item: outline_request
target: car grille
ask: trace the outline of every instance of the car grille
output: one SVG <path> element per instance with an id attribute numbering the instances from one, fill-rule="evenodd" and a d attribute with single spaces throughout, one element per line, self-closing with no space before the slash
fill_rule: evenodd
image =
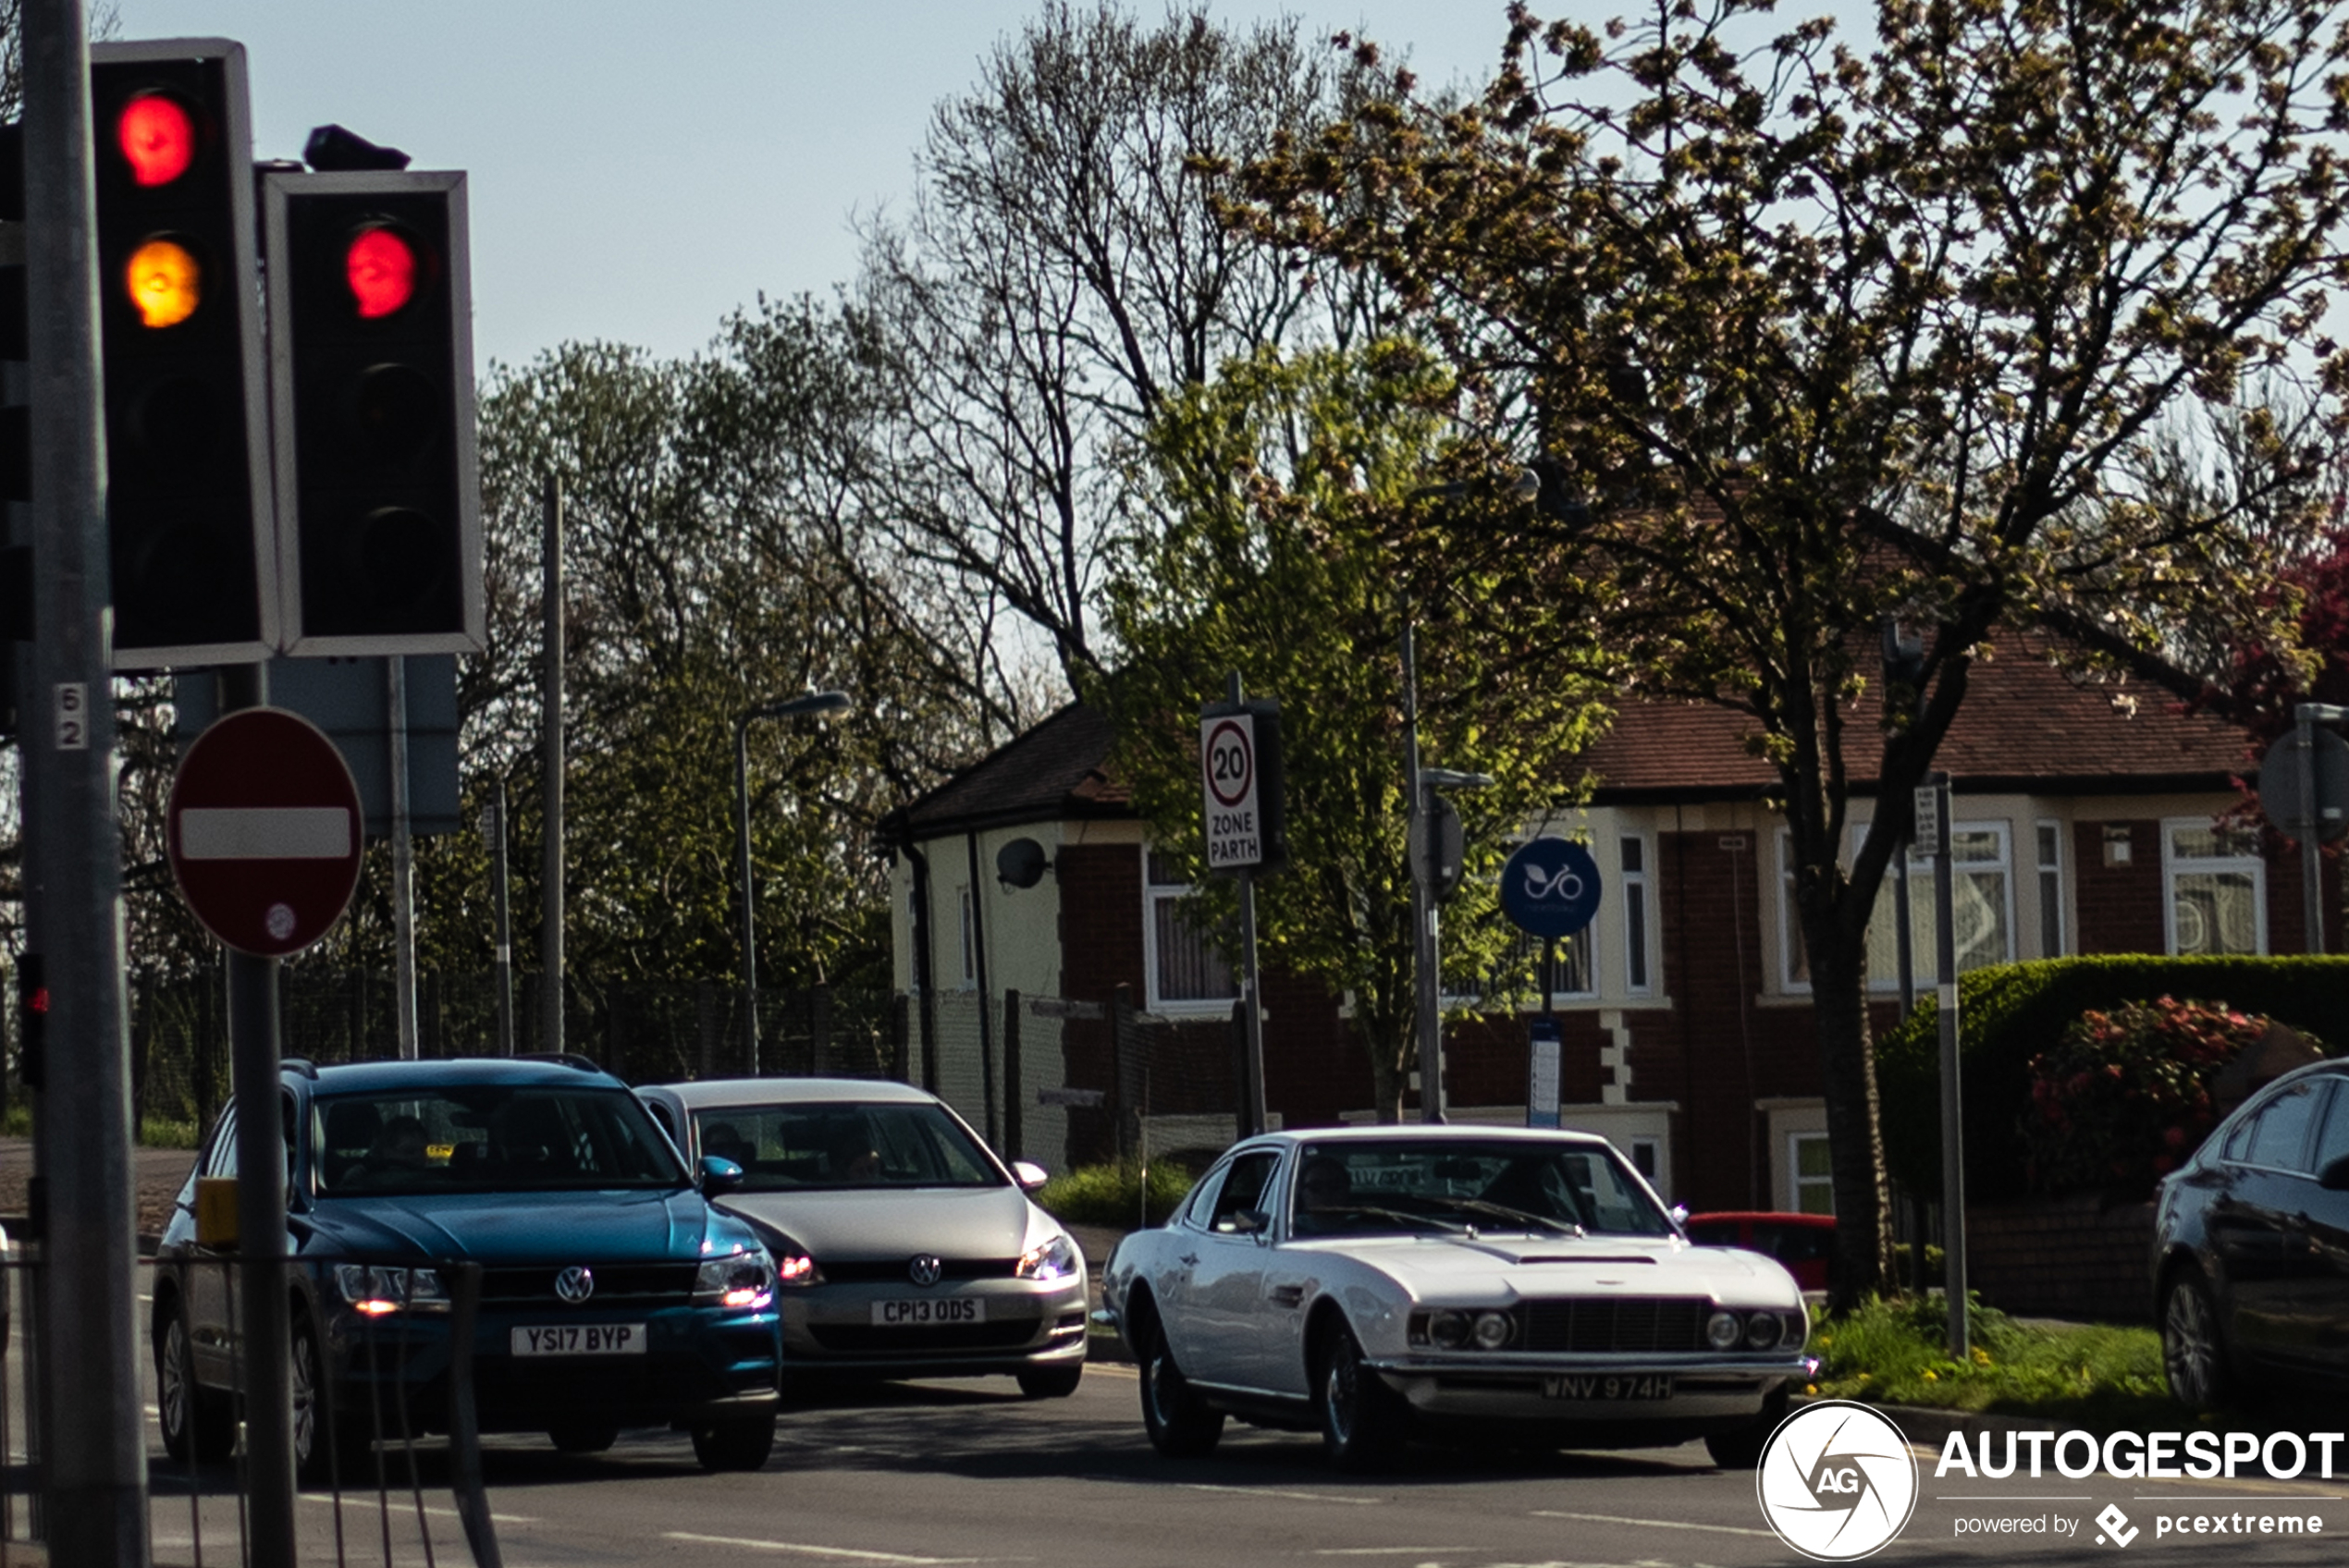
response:
<path id="1" fill-rule="evenodd" d="M 1534 1299 L 1526 1302 L 1525 1347 L 1528 1351 L 1590 1354 L 1688 1352 L 1703 1349 L 1702 1329 L 1710 1304 L 1704 1298 L 1582 1297 Z"/>
<path id="2" fill-rule="evenodd" d="M 682 1304 L 690 1300 L 698 1268 L 696 1264 L 588 1264 L 595 1288 L 589 1300 L 579 1306 L 598 1307 L 618 1305 L 644 1305 Z M 484 1269 L 481 1300 L 484 1306 L 548 1305 L 567 1311 L 574 1308 L 557 1295 L 554 1281 L 567 1265 L 491 1268 Z"/>
<path id="3" fill-rule="evenodd" d="M 977 1323 L 916 1327 L 827 1324 L 809 1324 L 808 1332 L 824 1349 L 844 1353 L 936 1352 L 1008 1348 L 1026 1344 L 1035 1337 L 1041 1319 L 1032 1317 Z"/>
<path id="4" fill-rule="evenodd" d="M 906 1282 L 909 1278 L 910 1257 L 875 1260 L 819 1261 L 819 1267 L 826 1282 Z M 941 1259 L 941 1280 L 966 1280 L 1014 1277 L 1019 1261 L 1015 1258 L 992 1259 Z"/>

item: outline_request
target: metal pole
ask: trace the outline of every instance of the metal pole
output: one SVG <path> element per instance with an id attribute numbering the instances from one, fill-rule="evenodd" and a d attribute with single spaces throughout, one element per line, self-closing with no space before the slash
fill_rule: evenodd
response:
<path id="1" fill-rule="evenodd" d="M 978 993 L 978 1019 L 986 1135 L 990 1147 L 1001 1147 L 998 1117 L 983 904 L 983 888 L 976 831 L 965 833 L 968 871 L 975 978 Z"/>
<path id="2" fill-rule="evenodd" d="M 1427 881 L 1434 830 L 1427 810 L 1428 797 L 1420 777 L 1414 628 L 1407 607 L 1400 640 L 1409 822 L 1411 907 L 1414 938 L 1415 1017 L 1421 1076 L 1420 1100 L 1422 1122 L 1442 1123 L 1447 1121 L 1438 985 L 1434 899 Z"/>
<path id="3" fill-rule="evenodd" d="M 395 1006 L 399 1057 L 405 1061 L 419 1059 L 415 956 L 413 858 L 409 785 L 408 725 L 404 655 L 386 657 L 387 712 L 387 719 L 389 824 L 392 856 L 392 902 L 395 930 Z"/>
<path id="4" fill-rule="evenodd" d="M 492 876 L 495 926 L 495 953 L 498 1047 L 499 1056 L 511 1057 L 515 1051 L 512 980 L 511 938 L 507 833 L 508 814 L 505 781 L 501 777 L 495 782 L 491 816 Z"/>
<path id="5" fill-rule="evenodd" d="M 1241 1092 L 1246 1137 L 1265 1133 L 1269 1119 L 1265 1085 L 1261 994 L 1253 869 L 1244 865 L 1237 872 L 1243 986 L 1245 1054 Z M 1227 698 L 1236 712 L 1245 701 L 1244 684 L 1236 669 L 1228 675 Z"/>
<path id="6" fill-rule="evenodd" d="M 756 1077 L 759 1070 L 759 1039 L 753 874 L 747 781 L 746 731 L 756 710 L 739 716 L 733 729 L 733 755 L 738 857 L 738 889 L 744 1040 L 746 1072 Z"/>
<path id="7" fill-rule="evenodd" d="M 227 964 L 236 1144 L 239 1251 L 244 1268 L 238 1317 L 241 1337 L 251 1562 L 254 1568 L 291 1568 L 295 1561 L 294 1469 L 291 1415 L 290 1308 L 277 1260 L 287 1256 L 285 1134 L 281 1127 L 278 960 L 228 951 Z M 224 667 L 219 677 L 222 713 L 267 704 L 266 665 Z"/>
<path id="8" fill-rule="evenodd" d="M 43 1467 L 51 1562 L 138 1566 L 147 1562 L 147 1501 L 130 1154 L 131 1126 L 111 692 L 110 604 L 100 393 L 86 18 L 80 0 L 28 0 L 21 9 L 28 301 L 35 637 L 20 650 L 31 671 L 22 721 L 24 865 L 30 913 L 29 949 L 45 956 L 51 996 L 46 1086 L 34 1097 L 45 1195 L 43 1387 L 54 1391 Z"/>
<path id="9" fill-rule="evenodd" d="M 564 1049 L 564 875 L 563 820 L 564 733 L 563 715 L 564 628 L 562 573 L 563 504 L 560 479 L 549 473 L 545 482 L 542 562 L 543 667 L 542 727 L 544 785 L 541 955 L 542 974 L 541 1025 L 542 1049 L 559 1054 Z"/>
<path id="10" fill-rule="evenodd" d="M 1962 1364 L 1969 1356 L 1962 1084 L 1953 902 L 1950 785 L 1948 774 L 1937 770 L 1927 776 L 1937 824 L 1934 856 L 1938 1035 L 1939 1039 L 1945 1271 L 1949 1354 Z"/>
<path id="11" fill-rule="evenodd" d="M 2302 897 L 2306 953 L 2319 954 L 2325 951 L 2321 874 L 2322 804 L 2318 793 L 2315 729 L 2318 713 L 2316 704 L 2295 704 L 2296 738 L 2300 760 L 2302 799 L 2308 826 L 2300 835 Z"/>
<path id="12" fill-rule="evenodd" d="M 1913 834 L 1903 834 L 1894 851 L 1897 904 L 1896 942 L 1900 993 L 1900 1018 L 1904 1021 L 1913 1013 L 1915 1001 L 1914 950 L 1910 880 L 1910 861 Z"/>

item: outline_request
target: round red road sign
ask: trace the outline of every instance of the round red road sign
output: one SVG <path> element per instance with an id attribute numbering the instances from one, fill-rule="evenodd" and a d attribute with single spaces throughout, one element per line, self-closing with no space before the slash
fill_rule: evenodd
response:
<path id="1" fill-rule="evenodd" d="M 282 957 L 300 951 L 320 938 L 340 916 L 356 888 L 363 843 L 361 802 L 348 766 L 332 741 L 308 720 L 283 709 L 255 708 L 228 713 L 205 729 L 191 746 L 177 773 L 167 808 L 167 850 L 177 885 L 200 922 L 228 947 L 257 957 Z"/>

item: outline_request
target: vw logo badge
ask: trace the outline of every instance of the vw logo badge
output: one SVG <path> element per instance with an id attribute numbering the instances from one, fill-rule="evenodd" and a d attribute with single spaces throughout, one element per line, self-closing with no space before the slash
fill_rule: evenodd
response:
<path id="1" fill-rule="evenodd" d="M 932 1255 L 917 1255 L 910 1260 L 908 1270 L 909 1279 L 916 1286 L 928 1287 L 936 1285 L 942 1277 L 943 1265 L 941 1259 Z"/>
<path id="2" fill-rule="evenodd" d="M 568 1304 L 578 1305 L 585 1303 L 594 1293 L 595 1282 L 591 1269 L 584 1266 L 572 1266 L 560 1271 L 555 1280 L 555 1291 L 560 1299 Z"/>

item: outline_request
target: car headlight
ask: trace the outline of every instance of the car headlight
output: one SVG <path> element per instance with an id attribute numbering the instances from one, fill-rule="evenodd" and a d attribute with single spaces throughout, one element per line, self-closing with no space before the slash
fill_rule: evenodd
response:
<path id="1" fill-rule="evenodd" d="M 1506 1345 L 1513 1336 L 1514 1323 L 1509 1315 L 1497 1311 L 1488 1311 L 1477 1315 L 1472 1327 L 1471 1337 L 1479 1349 L 1496 1350 Z"/>
<path id="2" fill-rule="evenodd" d="M 1429 1338 L 1438 1348 L 1457 1349 L 1467 1341 L 1471 1328 L 1470 1317 L 1465 1313 L 1446 1309 L 1433 1314 L 1429 1320 Z"/>
<path id="3" fill-rule="evenodd" d="M 1777 1343 L 1782 1331 L 1782 1325 L 1778 1315 L 1769 1312 L 1755 1312 L 1749 1320 L 1745 1339 L 1749 1347 L 1755 1350 L 1767 1350 Z"/>
<path id="4" fill-rule="evenodd" d="M 714 1301 L 729 1308 L 761 1308 L 771 1303 L 777 1272 L 773 1260 L 762 1246 L 704 1261 L 698 1268 L 694 1292 L 697 1298 Z"/>
<path id="5" fill-rule="evenodd" d="M 1738 1345 L 1745 1331 L 1745 1324 L 1738 1314 L 1730 1311 L 1721 1310 L 1713 1313 L 1707 1320 L 1706 1332 L 1708 1341 L 1714 1349 L 1727 1351 Z"/>
<path id="6" fill-rule="evenodd" d="M 1072 1239 L 1064 1233 L 1059 1233 L 1023 1254 L 1015 1270 L 1016 1278 L 1048 1281 L 1071 1277 L 1082 1268 L 1081 1256 Z"/>
<path id="7" fill-rule="evenodd" d="M 341 1264 L 333 1268 L 336 1290 L 353 1309 L 371 1317 L 411 1308 L 421 1311 L 446 1310 L 449 1304 L 443 1281 L 433 1268 Z"/>
<path id="8" fill-rule="evenodd" d="M 786 1251 L 776 1257 L 778 1282 L 784 1287 L 805 1287 L 823 1283 L 822 1271 L 810 1256 L 802 1251 Z"/>

